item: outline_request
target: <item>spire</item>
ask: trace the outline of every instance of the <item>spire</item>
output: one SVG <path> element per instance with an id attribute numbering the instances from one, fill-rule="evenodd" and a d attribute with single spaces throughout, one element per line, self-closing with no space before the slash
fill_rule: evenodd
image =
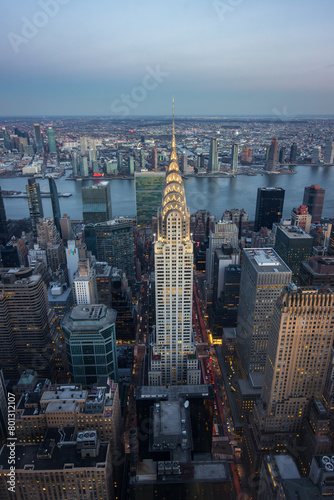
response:
<path id="1" fill-rule="evenodd" d="M 172 104 L 172 146 L 171 161 L 177 161 L 176 144 L 175 137 L 175 133 L 174 114 L 174 97 L 173 95 Z"/>

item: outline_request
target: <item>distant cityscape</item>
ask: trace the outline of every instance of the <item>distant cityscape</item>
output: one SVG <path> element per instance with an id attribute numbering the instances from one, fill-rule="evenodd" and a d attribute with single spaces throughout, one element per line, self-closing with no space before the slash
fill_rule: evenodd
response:
<path id="1" fill-rule="evenodd" d="M 296 166 L 319 169 L 330 176 L 334 163 L 333 119 L 176 118 L 163 119 L 60 118 L 3 120 L 0 142 L 0 184 L 12 178 L 13 189 L 0 189 L 0 337 L 2 341 L 0 360 L 0 499 L 49 499 L 82 498 L 112 499 L 185 498 L 257 499 L 323 498 L 334 495 L 334 356 L 334 217 L 322 217 L 325 198 L 334 198 L 330 184 L 300 185 L 300 205 L 288 207 L 289 217 L 283 217 L 286 190 L 279 186 L 282 174 L 294 174 Z M 183 179 L 235 176 L 275 175 L 276 184 L 257 188 L 253 194 L 255 219 L 242 207 L 227 206 L 223 198 L 221 218 L 201 206 L 190 214 Z M 136 215 L 119 215 L 109 187 L 117 179 L 134 178 Z M 61 210 L 63 199 L 72 197 L 71 189 L 60 193 L 56 184 L 62 177 L 80 189 L 82 212 L 80 220 Z M 17 219 L 6 217 L 6 201 L 13 198 L 27 206 L 30 216 Z M 53 217 L 44 217 L 44 197 L 50 198 Z M 25 190 L 15 188 L 15 181 L 22 176 Z"/>

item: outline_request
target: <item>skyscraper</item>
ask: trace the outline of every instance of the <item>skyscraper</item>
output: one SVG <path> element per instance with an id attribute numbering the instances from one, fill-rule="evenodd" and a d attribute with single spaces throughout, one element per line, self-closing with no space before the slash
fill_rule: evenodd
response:
<path id="1" fill-rule="evenodd" d="M 135 185 L 136 207 L 136 218 L 138 227 L 152 227 L 152 217 L 156 217 L 158 208 L 160 204 L 165 180 L 165 172 L 135 172 Z"/>
<path id="2" fill-rule="evenodd" d="M 280 148 L 279 155 L 279 162 L 280 164 L 284 164 L 285 162 L 286 148 L 287 147 L 283 146 Z"/>
<path id="3" fill-rule="evenodd" d="M 291 224 L 292 226 L 296 226 L 304 230 L 305 232 L 309 233 L 311 224 L 312 217 L 308 212 L 308 208 L 304 205 L 299 206 L 301 207 L 294 207 L 291 213 Z"/>
<path id="4" fill-rule="evenodd" d="M 40 187 L 34 178 L 28 178 L 28 184 L 26 187 L 30 217 L 34 236 L 37 236 L 37 225 L 40 221 L 40 219 L 44 217 L 43 213 L 43 209 L 40 191 Z"/>
<path id="5" fill-rule="evenodd" d="M 332 227 L 329 240 L 328 249 L 328 255 L 334 255 L 334 225 L 333 223 Z"/>
<path id="6" fill-rule="evenodd" d="M 122 153 L 118 151 L 117 156 L 117 168 L 119 172 L 122 170 L 123 164 L 123 155 Z"/>
<path id="7" fill-rule="evenodd" d="M 193 243 L 190 232 L 190 215 L 187 208 L 184 188 L 177 161 L 173 115 L 173 128 L 172 151 L 164 189 L 161 207 L 158 214 L 158 231 L 156 240 L 154 244 L 155 270 L 156 322 L 156 326 L 151 354 L 149 373 L 149 385 L 173 385 L 189 383 L 196 384 L 200 383 L 200 372 L 195 347 L 192 341 L 192 306 L 193 284 Z"/>
<path id="8" fill-rule="evenodd" d="M 297 143 L 295 142 L 291 145 L 290 154 L 290 163 L 295 163 L 297 159 Z"/>
<path id="9" fill-rule="evenodd" d="M 266 408 L 263 423 L 263 431 L 268 432 L 298 432 L 301 428 L 303 419 L 308 403 L 314 398 L 322 398 L 324 389 L 326 374 L 330 364 L 334 329 L 334 295 L 333 290 L 299 289 L 292 285 L 278 300 L 274 309 L 268 344 L 267 362 L 265 370 L 262 401 Z"/>
<path id="10" fill-rule="evenodd" d="M 46 287 L 40 274 L 34 276 L 32 268 L 20 268 L 18 269 L 2 269 L 0 283 L 0 316 L 2 320 L 0 324 L 0 336 L 1 340 L 0 363 L 6 378 L 16 378 L 19 372 L 27 368 L 35 369 L 40 376 L 53 377 L 53 362 L 55 354 L 56 335 L 54 315 L 49 306 Z"/>
<path id="11" fill-rule="evenodd" d="M 288 266 L 292 270 L 294 281 L 297 282 L 299 276 L 301 261 L 308 260 L 311 255 L 313 246 L 313 237 L 306 233 L 301 229 L 297 227 L 278 226 L 277 228 L 275 244 L 275 250 Z"/>
<path id="12" fill-rule="evenodd" d="M 59 201 L 57 188 L 56 183 L 53 177 L 49 177 L 49 186 L 51 198 L 53 217 L 54 222 L 60 236 L 61 236 L 61 226 L 60 222 L 61 216 Z"/>
<path id="13" fill-rule="evenodd" d="M 83 137 L 80 137 L 80 151 L 81 155 L 85 155 L 87 151 L 87 140 L 85 136 L 81 136 Z"/>
<path id="14" fill-rule="evenodd" d="M 235 173 L 237 172 L 238 164 L 238 144 L 233 144 L 232 148 L 231 159 L 231 170 L 234 174 Z"/>
<path id="15" fill-rule="evenodd" d="M 187 152 L 183 152 L 182 156 L 181 157 L 181 169 L 182 173 L 187 173 L 188 169 L 188 157 L 186 153 Z"/>
<path id="16" fill-rule="evenodd" d="M 282 216 L 285 190 L 281 188 L 275 188 L 258 188 L 257 194 L 257 198 L 255 220 L 254 230 L 259 231 L 262 227 L 266 227 L 271 230 L 274 222 L 279 222 Z"/>
<path id="17" fill-rule="evenodd" d="M 321 217 L 322 213 L 325 194 L 325 190 L 317 185 L 312 185 L 305 188 L 304 192 L 303 205 L 306 205 L 310 214 L 312 215 L 312 223 L 321 223 Z"/>
<path id="18" fill-rule="evenodd" d="M 92 186 L 82 188 L 83 216 L 84 224 L 104 222 L 112 219 L 112 215 L 111 199 L 109 182 L 104 181 Z"/>
<path id="19" fill-rule="evenodd" d="M 332 165 L 334 161 L 334 143 L 333 139 L 331 139 L 326 142 L 325 149 L 324 163 L 328 165 Z"/>
<path id="20" fill-rule="evenodd" d="M 118 371 L 116 347 L 116 332 L 115 327 L 116 315 L 116 311 L 104 305 L 95 305 L 90 306 L 80 305 L 76 306 L 69 312 L 64 317 L 61 324 L 63 329 L 66 343 L 71 379 L 74 383 L 83 384 L 85 387 L 94 384 L 100 376 L 108 376 L 113 380 L 118 381 Z"/>
<path id="21" fill-rule="evenodd" d="M 134 232 L 134 219 L 119 218 L 103 223 L 95 224 L 96 254 L 98 261 L 103 262 L 107 262 L 110 267 L 120 269 L 127 277 L 132 286 L 134 284 L 135 276 L 135 263 Z"/>
<path id="22" fill-rule="evenodd" d="M 78 152 L 74 150 L 73 152 L 72 150 L 72 162 L 73 174 L 74 176 L 78 176 L 79 174 L 79 161 Z"/>
<path id="23" fill-rule="evenodd" d="M 134 158 L 133 156 L 129 156 L 128 159 L 128 172 L 130 175 L 134 174 Z"/>
<path id="24" fill-rule="evenodd" d="M 217 146 L 218 146 L 216 138 L 211 138 L 210 147 L 209 157 L 208 168 L 208 172 L 215 172 L 219 171 L 218 155 L 218 151 Z"/>
<path id="25" fill-rule="evenodd" d="M 49 153 L 52 154 L 56 154 L 57 152 L 57 148 L 54 131 L 52 127 L 49 127 L 47 131 L 48 137 L 48 145 Z"/>
<path id="26" fill-rule="evenodd" d="M 237 335 L 238 349 L 244 369 L 249 372 L 264 372 L 265 366 L 270 323 L 275 302 L 282 292 L 283 288 L 291 282 L 291 271 L 273 249 L 244 249 L 242 257 L 242 265 L 239 302 Z"/>
<path id="27" fill-rule="evenodd" d="M 157 170 L 157 149 L 155 148 L 152 149 L 151 158 L 151 169 L 153 170 Z"/>
<path id="28" fill-rule="evenodd" d="M 144 170 L 146 165 L 145 151 L 146 150 L 142 149 L 140 151 L 140 169 L 143 170 Z"/>
<path id="29" fill-rule="evenodd" d="M 88 175 L 88 161 L 87 156 L 83 155 L 80 155 L 79 158 L 79 175 L 82 177 L 87 177 Z"/>
<path id="30" fill-rule="evenodd" d="M 2 195 L 1 186 L 0 188 L 0 245 L 6 245 L 6 244 L 8 240 L 8 229 L 6 215 L 3 199 Z"/>
<path id="31" fill-rule="evenodd" d="M 42 249 L 46 250 L 47 261 L 49 269 L 53 272 L 56 272 L 61 264 L 66 264 L 66 258 L 64 246 L 60 236 L 54 223 L 52 219 L 42 218 L 37 225 L 37 243 Z"/>
<path id="32" fill-rule="evenodd" d="M 313 148 L 311 162 L 317 164 L 319 164 L 321 160 L 321 146 L 314 146 Z"/>
<path id="33" fill-rule="evenodd" d="M 274 137 L 271 143 L 269 154 L 269 158 L 267 164 L 267 171 L 272 171 L 276 170 L 277 163 L 278 145 L 278 138 Z"/>
<path id="34" fill-rule="evenodd" d="M 74 275 L 73 282 L 73 286 L 75 295 L 76 305 L 89 304 L 96 304 L 98 301 L 97 289 L 96 280 L 95 270 L 90 265 L 89 259 L 83 259 L 78 261 L 78 270 Z"/>
<path id="35" fill-rule="evenodd" d="M 43 154 L 44 152 L 44 148 L 43 141 L 41 133 L 40 125 L 38 124 L 34 124 L 34 132 L 36 149 L 38 154 Z"/>

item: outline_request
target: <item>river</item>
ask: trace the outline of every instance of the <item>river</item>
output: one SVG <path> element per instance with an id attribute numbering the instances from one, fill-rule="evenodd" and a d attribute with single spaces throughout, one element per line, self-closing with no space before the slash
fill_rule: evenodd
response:
<path id="1" fill-rule="evenodd" d="M 285 198 L 283 216 L 288 218 L 293 207 L 298 206 L 302 203 L 304 187 L 317 184 L 326 190 L 323 212 L 323 217 L 334 218 L 334 167 L 296 166 L 294 175 L 263 175 L 259 174 L 255 176 L 239 175 L 233 178 L 202 178 L 190 177 L 184 180 L 187 202 L 190 212 L 193 213 L 200 209 L 206 209 L 220 219 L 225 209 L 238 208 L 243 208 L 248 212 L 250 220 L 254 220 L 257 191 L 257 187 L 280 187 L 285 189 Z M 134 180 L 112 179 L 110 183 L 113 216 L 135 216 L 135 199 Z M 57 188 L 60 193 L 73 193 L 69 198 L 59 198 L 61 212 L 70 216 L 72 220 L 82 220 L 81 186 L 93 185 L 94 181 L 75 181 L 67 180 L 64 176 L 56 180 Z M 27 199 L 4 198 L 7 218 L 16 219 L 29 217 L 29 213 Z M 27 178 L 17 177 L 19 178 L 0 178 L 0 186 L 5 190 L 17 190 L 24 191 L 27 183 Z M 52 217 L 52 212 L 50 198 L 43 198 L 44 217 Z M 37 179 L 42 191 L 49 191 L 48 179 Z"/>

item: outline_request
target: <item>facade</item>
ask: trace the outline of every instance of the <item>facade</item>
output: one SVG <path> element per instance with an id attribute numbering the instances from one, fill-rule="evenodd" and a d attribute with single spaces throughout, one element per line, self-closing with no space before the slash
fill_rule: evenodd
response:
<path id="1" fill-rule="evenodd" d="M 231 157 L 231 171 L 234 173 L 236 173 L 238 168 L 238 144 L 233 144 L 232 148 Z"/>
<path id="2" fill-rule="evenodd" d="M 54 131 L 52 127 L 49 127 L 47 131 L 48 139 L 48 144 L 49 154 L 56 154 L 57 152 L 57 148 Z"/>
<path id="3" fill-rule="evenodd" d="M 56 350 L 57 338 L 54 313 L 49 306 L 46 287 L 40 275 L 34 275 L 32 268 L 20 268 L 16 269 L 0 269 L 0 315 L 2 319 L 0 327 L 2 343 L 0 355 L 0 363 L 6 378 L 16 378 L 21 369 L 30 368 L 36 370 L 40 376 L 51 376 L 53 372 L 53 362 Z"/>
<path id="4" fill-rule="evenodd" d="M 128 174 L 133 175 L 134 173 L 135 168 L 134 165 L 134 158 L 133 156 L 129 156 L 128 159 Z"/>
<path id="5" fill-rule="evenodd" d="M 188 173 L 188 157 L 186 153 L 184 151 L 181 157 L 181 169 L 180 167 L 181 172 L 185 174 Z"/>
<path id="6" fill-rule="evenodd" d="M 82 259 L 78 261 L 78 269 L 74 276 L 73 283 L 73 287 L 75 295 L 76 305 L 88 304 L 94 304 L 98 303 L 98 299 L 96 281 L 95 269 L 91 267 L 89 259 Z"/>
<path id="7" fill-rule="evenodd" d="M 325 194 L 325 190 L 321 188 L 317 185 L 312 185 L 305 188 L 304 192 L 303 205 L 306 205 L 310 214 L 312 215 L 312 223 L 321 223 L 321 217 L 322 213 Z"/>
<path id="8" fill-rule="evenodd" d="M 334 256 L 312 256 L 309 260 L 303 261 L 301 264 L 299 277 L 301 286 L 316 286 L 320 288 L 328 286 L 334 289 Z"/>
<path id="9" fill-rule="evenodd" d="M 157 170 L 158 161 L 157 154 L 157 149 L 155 148 L 153 148 L 151 154 L 151 166 L 152 170 Z"/>
<path id="10" fill-rule="evenodd" d="M 66 444 L 61 445 L 61 436 L 57 430 L 48 432 L 44 441 L 41 445 L 16 445 L 16 451 L 17 455 L 15 475 L 15 499 L 20 500 L 60 500 L 66 498 L 99 498 L 107 500 L 114 500 L 110 447 L 109 443 L 100 443 L 94 431 L 78 433 L 76 440 L 70 434 L 71 429 L 67 429 L 63 433 L 63 439 L 66 438 Z M 8 482 L 10 478 L 9 459 L 9 448 L 5 445 L 0 452 L 0 467 L 1 471 L 0 484 L 0 495 L 2 500 L 9 500 L 13 498 L 12 492 L 8 490 Z"/>
<path id="11" fill-rule="evenodd" d="M 60 233 L 62 238 L 67 241 L 73 239 L 73 232 L 70 217 L 66 214 L 64 214 L 60 220 Z"/>
<path id="12" fill-rule="evenodd" d="M 5 381 L 2 370 L 0 370 L 0 441 L 2 445 L 7 438 L 8 432 L 8 399 L 6 386 Z"/>
<path id="13" fill-rule="evenodd" d="M 43 154 L 44 152 L 43 140 L 42 138 L 40 126 L 39 124 L 34 124 L 34 134 L 36 150 L 38 154 Z"/>
<path id="14" fill-rule="evenodd" d="M 271 143 L 270 149 L 269 152 L 269 158 L 267 164 L 267 168 L 266 166 L 267 171 L 275 171 L 276 169 L 277 164 L 278 146 L 278 138 L 274 137 Z"/>
<path id="15" fill-rule="evenodd" d="M 0 189 L 0 244 L 5 246 L 8 240 L 8 230 L 6 214 L 2 195 L 1 186 Z"/>
<path id="16" fill-rule="evenodd" d="M 315 164 L 319 164 L 321 161 L 321 146 L 316 146 L 313 148 L 311 162 Z"/>
<path id="17" fill-rule="evenodd" d="M 333 256 L 334 256 L 334 225 L 333 223 L 332 227 L 329 240 L 328 249 L 328 255 Z"/>
<path id="18" fill-rule="evenodd" d="M 290 153 L 290 163 L 295 163 L 297 160 L 297 143 L 294 142 L 291 146 Z"/>
<path id="19" fill-rule="evenodd" d="M 259 231 L 262 227 L 266 227 L 271 230 L 273 223 L 279 223 L 282 216 L 285 190 L 281 188 L 258 188 L 257 194 L 257 198 L 254 230 Z"/>
<path id="20" fill-rule="evenodd" d="M 110 189 L 109 182 L 99 182 L 97 185 L 82 188 L 83 217 L 84 224 L 104 222 L 112 219 L 112 213 Z"/>
<path id="21" fill-rule="evenodd" d="M 149 385 L 176 385 L 188 383 L 195 384 L 200 383 L 200 373 L 195 347 L 192 340 L 193 333 L 192 326 L 193 270 L 193 243 L 190 232 L 190 215 L 187 208 L 184 188 L 177 161 L 175 137 L 173 119 L 173 130 L 172 151 L 163 194 L 161 207 L 158 214 L 158 230 L 156 240 L 154 244 L 155 274 L 156 326 L 151 355 L 149 373 Z"/>
<path id="22" fill-rule="evenodd" d="M 30 217 L 34 236 L 37 236 L 37 225 L 44 216 L 43 211 L 42 201 L 40 191 L 40 187 L 34 178 L 28 178 L 28 184 L 26 187 Z"/>
<path id="23" fill-rule="evenodd" d="M 284 164 L 285 162 L 286 151 L 286 147 L 284 146 L 283 145 L 280 149 L 279 154 L 279 162 L 280 164 Z"/>
<path id="24" fill-rule="evenodd" d="M 218 142 L 216 138 L 211 138 L 209 155 L 208 168 L 208 172 L 215 172 L 219 171 L 218 154 Z"/>
<path id="25" fill-rule="evenodd" d="M 136 212 L 137 226 L 140 227 L 152 227 L 152 217 L 155 217 L 160 204 L 165 180 L 165 172 L 136 172 L 135 177 Z"/>
<path id="26" fill-rule="evenodd" d="M 206 288 L 211 290 L 213 278 L 213 268 L 215 251 L 222 248 L 222 245 L 227 245 L 234 249 L 238 249 L 238 229 L 235 223 L 231 221 L 219 221 L 214 224 L 214 229 L 210 231 L 209 238 L 209 247 L 207 251 L 206 264 Z"/>
<path id="27" fill-rule="evenodd" d="M 113 380 L 118 381 L 118 371 L 116 351 L 116 331 L 115 327 L 116 317 L 116 313 L 113 309 L 109 308 L 104 305 L 80 305 L 75 307 L 65 315 L 61 323 L 64 333 L 66 344 L 71 380 L 84 386 L 90 386 L 97 382 L 98 377 L 103 376 L 108 376 Z"/>
<path id="28" fill-rule="evenodd" d="M 120 219 L 114 219 L 104 223 L 95 224 L 96 244 L 96 256 L 98 261 L 107 263 L 111 267 L 121 269 L 126 275 L 131 285 L 135 282 L 135 266 L 134 227 L 134 219 L 118 218 Z"/>
<path id="29" fill-rule="evenodd" d="M 59 201 L 57 187 L 54 178 L 50 177 L 49 178 L 49 187 L 50 191 L 52 208 L 53 218 L 55 225 L 60 236 L 62 236 L 61 227 L 61 215 Z"/>
<path id="30" fill-rule="evenodd" d="M 326 375 L 331 362 L 334 327 L 334 294 L 333 290 L 322 291 L 315 288 L 298 289 L 295 285 L 291 285 L 279 299 L 275 306 L 270 331 L 262 397 L 262 402 L 265 409 L 262 425 L 265 432 L 298 432 L 301 428 L 307 406 L 313 398 L 321 399 L 323 395 Z"/>
<path id="31" fill-rule="evenodd" d="M 145 169 L 146 163 L 146 156 L 145 151 L 146 150 L 142 149 L 140 151 L 140 169 L 143 170 Z"/>
<path id="32" fill-rule="evenodd" d="M 240 283 L 237 335 L 237 346 L 244 369 L 248 372 L 264 372 L 266 359 L 270 323 L 275 303 L 285 287 L 290 283 L 292 274 L 290 270 L 273 249 L 244 249 L 242 256 L 242 267 Z"/>
<path id="33" fill-rule="evenodd" d="M 48 267 L 52 272 L 56 272 L 58 270 L 59 266 L 66 263 L 65 249 L 63 245 L 62 241 L 55 225 L 52 219 L 42 218 L 37 225 L 37 245 L 46 251 L 46 255 Z"/>
<path id="34" fill-rule="evenodd" d="M 308 212 L 308 208 L 304 205 L 299 206 L 301 207 L 296 207 L 292 210 L 291 215 L 291 224 L 292 226 L 296 226 L 302 229 L 307 233 L 309 233 L 311 225 L 312 217 Z"/>
<path id="35" fill-rule="evenodd" d="M 334 143 L 333 139 L 331 139 L 326 142 L 325 149 L 324 164 L 328 165 L 332 165 L 334 161 Z"/>
<path id="36" fill-rule="evenodd" d="M 294 281 L 297 281 L 300 271 L 300 266 L 302 262 L 308 260 L 312 253 L 313 243 L 313 238 L 302 230 L 296 227 L 282 226 L 277 226 L 276 239 L 274 248 L 277 253 L 289 267 L 292 270 Z"/>

